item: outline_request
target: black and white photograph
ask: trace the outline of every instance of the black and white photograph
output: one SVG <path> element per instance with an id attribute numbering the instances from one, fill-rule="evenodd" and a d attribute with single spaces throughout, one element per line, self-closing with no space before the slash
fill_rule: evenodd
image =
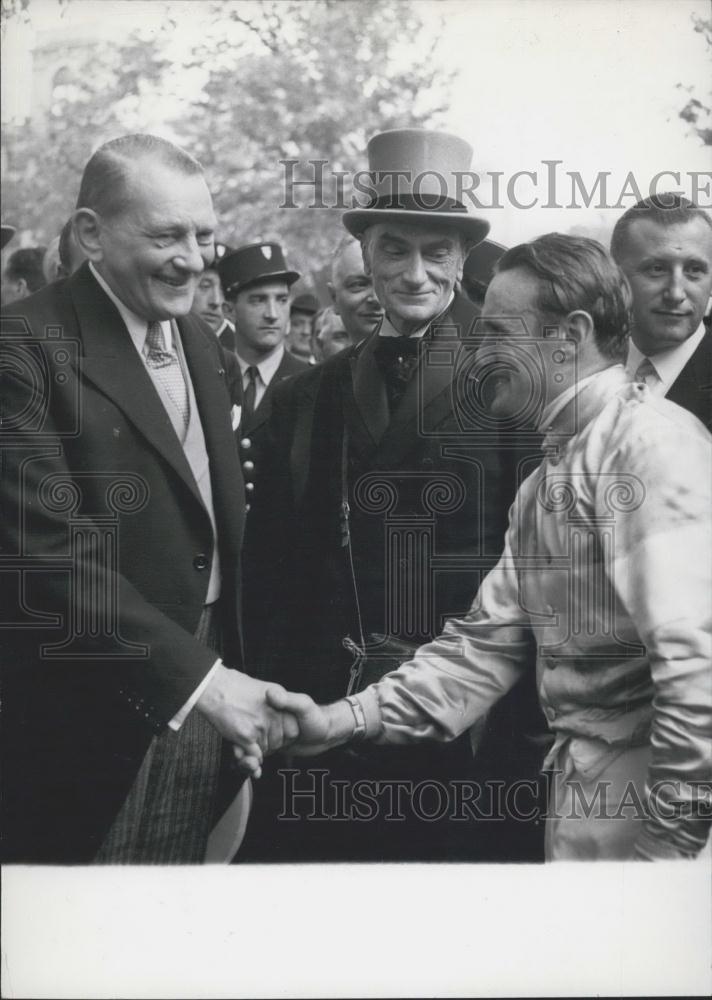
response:
<path id="1" fill-rule="evenodd" d="M 0 442 L 2 997 L 708 996 L 712 977 L 712 1 L 696 0 L 2 0 Z"/>

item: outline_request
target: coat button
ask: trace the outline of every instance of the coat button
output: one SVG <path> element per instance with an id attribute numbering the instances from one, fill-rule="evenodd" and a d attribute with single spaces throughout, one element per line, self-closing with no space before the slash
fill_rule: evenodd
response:
<path id="1" fill-rule="evenodd" d="M 254 462 L 248 460 L 243 463 L 242 467 L 245 472 L 251 472 L 255 469 Z"/>
<path id="2" fill-rule="evenodd" d="M 254 483 L 250 482 L 246 482 L 248 483 L 245 483 L 245 490 L 250 491 L 254 490 Z"/>
<path id="3" fill-rule="evenodd" d="M 201 571 L 206 569 L 209 563 L 208 559 L 206 555 L 201 553 L 196 555 L 193 561 L 193 565 L 196 570 Z"/>
<path id="4" fill-rule="evenodd" d="M 251 448 L 251 440 L 246 437 L 240 440 L 240 448 L 247 449 Z"/>

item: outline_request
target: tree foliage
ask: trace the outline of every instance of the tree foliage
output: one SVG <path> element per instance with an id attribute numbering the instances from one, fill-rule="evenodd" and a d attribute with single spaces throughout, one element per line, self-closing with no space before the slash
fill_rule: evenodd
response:
<path id="1" fill-rule="evenodd" d="M 128 130 L 157 130 L 174 137 L 203 162 L 215 202 L 221 238 L 233 245 L 254 239 L 281 238 L 297 266 L 310 271 L 326 262 L 341 231 L 339 210 L 284 209 L 284 160 L 329 160 L 325 173 L 365 169 L 367 140 L 374 132 L 393 127 L 441 124 L 452 79 L 432 59 L 438 36 L 424 7 L 409 0 L 279 0 L 212 1 L 201 4 L 201 29 L 179 68 L 167 54 L 179 30 L 185 28 L 181 4 L 168 4 L 162 29 L 157 35 L 136 33 L 124 44 L 95 46 L 56 91 L 46 122 L 3 129 L 6 158 L 3 218 L 16 220 L 45 242 L 57 232 L 73 206 L 82 167 L 97 143 Z M 175 84 L 177 74 L 196 82 L 179 108 L 156 124 L 155 112 Z M 307 189 L 298 189 L 297 203 L 311 201 Z M 334 200 L 329 188 L 323 200 Z"/>
<path id="2" fill-rule="evenodd" d="M 679 117 L 691 125 L 693 131 L 700 139 L 704 145 L 712 146 L 712 90 L 702 101 L 692 93 L 692 88 L 679 84 L 676 87 L 689 95 L 686 103 L 679 113 Z M 708 21 L 693 14 L 694 30 L 703 36 L 708 50 L 708 54 L 712 56 L 712 17 Z"/>

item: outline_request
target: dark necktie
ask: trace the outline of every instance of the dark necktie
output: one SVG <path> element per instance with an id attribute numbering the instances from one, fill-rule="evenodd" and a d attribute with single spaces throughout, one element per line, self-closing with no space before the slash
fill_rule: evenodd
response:
<path id="1" fill-rule="evenodd" d="M 403 336 L 397 337 L 379 337 L 374 354 L 377 363 L 384 377 L 390 412 L 393 413 L 402 399 L 408 384 L 418 364 L 421 339 Z"/>
<path id="2" fill-rule="evenodd" d="M 166 350 L 165 341 L 161 324 L 155 320 L 148 324 L 144 348 L 144 352 L 147 366 L 151 369 L 153 376 L 160 384 L 176 407 L 183 421 L 183 431 L 187 428 L 189 413 L 189 405 L 187 388 L 178 357 L 174 350 L 170 352 Z"/>
<path id="3" fill-rule="evenodd" d="M 248 381 L 247 386 L 244 390 L 243 402 L 242 419 L 243 426 L 247 425 L 253 414 L 255 409 L 256 387 L 256 382 L 258 371 L 257 366 L 249 366 L 245 372 Z"/>

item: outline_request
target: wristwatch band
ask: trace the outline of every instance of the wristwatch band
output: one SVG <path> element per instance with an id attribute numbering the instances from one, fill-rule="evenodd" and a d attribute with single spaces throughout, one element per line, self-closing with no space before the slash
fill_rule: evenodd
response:
<path id="1" fill-rule="evenodd" d="M 354 696 L 347 696 L 345 700 L 350 704 L 353 713 L 355 722 L 355 728 L 351 738 L 354 740 L 360 740 L 364 738 L 367 728 L 365 714 L 359 700 Z"/>

